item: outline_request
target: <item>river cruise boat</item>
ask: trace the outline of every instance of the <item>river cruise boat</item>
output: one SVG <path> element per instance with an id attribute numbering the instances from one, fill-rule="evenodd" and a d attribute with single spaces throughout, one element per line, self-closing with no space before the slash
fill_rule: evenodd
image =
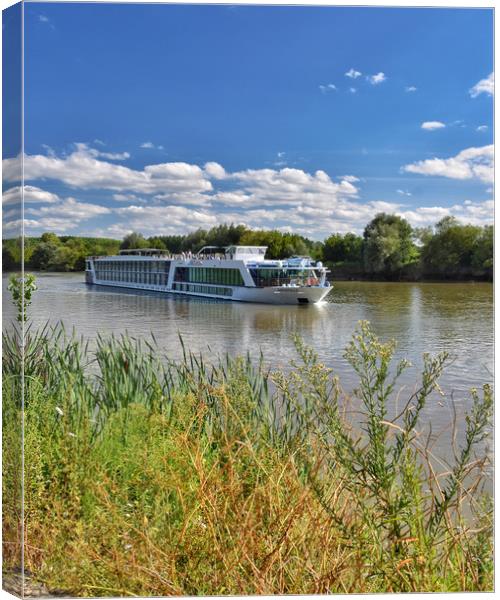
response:
<path id="1" fill-rule="evenodd" d="M 116 256 L 95 256 L 86 258 L 86 283 L 92 284 L 206 297 L 247 302 L 281 304 L 305 304 L 321 302 L 332 289 L 326 278 L 327 270 L 320 261 L 316 262 L 309 257 L 293 257 L 283 260 L 270 260 L 265 258 L 266 246 L 232 246 L 222 249 L 207 245 L 195 255 L 188 253 L 172 256 L 161 250 L 151 249 L 139 249 L 123 250 Z"/>

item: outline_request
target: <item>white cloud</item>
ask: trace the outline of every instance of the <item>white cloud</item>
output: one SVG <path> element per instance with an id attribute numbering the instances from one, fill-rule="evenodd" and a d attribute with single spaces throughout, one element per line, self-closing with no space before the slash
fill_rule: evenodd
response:
<path id="1" fill-rule="evenodd" d="M 408 86 L 406 87 L 405 88 L 405 92 L 412 93 L 417 91 L 417 87 L 413 86 Z"/>
<path id="2" fill-rule="evenodd" d="M 399 189 L 397 189 L 397 193 L 401 195 L 407 196 L 409 197 L 413 195 L 409 192 L 405 190 Z"/>
<path id="3" fill-rule="evenodd" d="M 351 79 L 355 79 L 361 76 L 363 74 L 353 68 L 352 68 L 347 72 L 346 71 L 345 76 L 351 78 Z"/>
<path id="4" fill-rule="evenodd" d="M 198 206 L 211 206 L 213 197 L 204 193 L 194 192 L 187 192 L 184 191 L 180 192 L 171 192 L 164 194 L 158 194 L 153 196 L 153 199 L 156 204 L 173 204 L 181 206 L 183 205 Z"/>
<path id="5" fill-rule="evenodd" d="M 113 194 L 112 198 L 116 201 L 135 201 L 139 198 L 134 194 Z"/>
<path id="6" fill-rule="evenodd" d="M 481 80 L 472 87 L 469 91 L 470 97 L 475 98 L 481 94 L 484 93 L 490 96 L 494 95 L 494 74 L 493 72 L 486 78 Z"/>
<path id="7" fill-rule="evenodd" d="M 90 203 L 80 202 L 73 198 L 69 197 L 58 205 L 56 210 L 51 206 L 45 206 L 38 208 L 33 208 L 25 209 L 25 214 L 43 217 L 47 215 L 52 215 L 56 214 L 57 218 L 66 217 L 70 218 L 71 220 L 78 221 L 89 219 L 100 215 L 112 213 L 110 209 L 106 207 Z"/>
<path id="8" fill-rule="evenodd" d="M 110 160 L 125 160 L 129 158 L 130 158 L 130 154 L 127 152 L 119 153 L 115 153 L 99 152 L 99 153 L 95 155 Z"/>
<path id="9" fill-rule="evenodd" d="M 26 185 L 24 187 L 24 203 L 52 203 L 60 201 L 58 195 L 34 186 Z M 21 186 L 16 186 L 4 192 L 2 197 L 3 205 L 14 204 L 21 204 Z"/>
<path id="10" fill-rule="evenodd" d="M 367 79 L 372 85 L 376 85 L 386 81 L 387 78 L 386 75 L 382 72 L 377 73 L 377 74 L 367 77 Z"/>
<path id="11" fill-rule="evenodd" d="M 73 188 L 88 189 L 106 189 L 118 192 L 126 192 L 152 194 L 165 194 L 176 192 L 207 192 L 213 189 L 206 173 L 198 166 L 180 162 L 164 163 L 147 166 L 141 171 L 99 160 L 100 152 L 90 149 L 84 144 L 78 144 L 74 152 L 62 158 L 42 155 L 26 155 L 24 159 L 25 178 L 27 181 L 52 179 L 60 181 Z M 19 157 L 3 160 L 3 172 L 5 180 L 10 182 L 19 181 Z"/>
<path id="12" fill-rule="evenodd" d="M 216 162 L 207 162 L 204 166 L 204 170 L 208 177 L 218 180 L 226 178 L 226 171 L 221 165 Z"/>
<path id="13" fill-rule="evenodd" d="M 493 169 L 494 145 L 488 145 L 479 148 L 473 147 L 464 150 L 455 156 L 446 159 L 434 158 L 416 162 L 403 167 L 403 171 L 430 176 L 438 176 L 461 180 L 476 179 L 485 183 L 489 183 L 493 181 Z"/>
<path id="14" fill-rule="evenodd" d="M 355 93 L 357 92 L 357 89 L 353 87 L 350 87 L 349 90 L 349 92 L 354 94 Z"/>
<path id="15" fill-rule="evenodd" d="M 149 141 L 142 143 L 140 146 L 140 148 L 147 149 L 153 149 L 162 150 L 165 148 L 161 145 L 157 145 L 157 146 L 150 141 Z"/>
<path id="16" fill-rule="evenodd" d="M 485 132 L 489 129 L 487 125 L 481 125 L 476 128 L 476 131 L 481 132 Z"/>
<path id="17" fill-rule="evenodd" d="M 226 220 L 215 214 L 210 213 L 205 210 L 196 210 L 190 207 L 169 205 L 165 206 L 132 206 L 115 209 L 121 217 L 125 219 L 125 223 L 120 226 L 122 230 L 134 230 L 143 232 L 147 234 L 170 234 L 183 232 L 199 228 L 210 228 Z"/>
<path id="18" fill-rule="evenodd" d="M 21 219 L 18 219 L 7 222 L 4 222 L 2 226 L 4 232 L 7 233 L 13 231 L 15 235 L 20 235 L 23 222 Z M 38 221 L 24 219 L 24 226 L 27 227 L 34 227 L 38 226 Z"/>
<path id="19" fill-rule="evenodd" d="M 53 148 L 50 146 L 46 144 L 44 144 L 40 145 L 44 148 L 48 156 L 55 156 L 56 154 Z"/>
<path id="20" fill-rule="evenodd" d="M 36 218 L 28 218 L 24 220 L 25 231 L 28 235 L 32 235 L 46 231 L 50 231 L 65 235 L 67 231 L 76 229 L 83 222 L 102 215 L 111 213 L 111 210 L 102 206 L 78 201 L 73 198 L 68 198 L 55 205 L 42 206 L 39 208 L 25 208 L 25 214 Z M 15 230 L 20 228 L 22 222 L 19 218 L 18 220 L 5 223 L 3 227 L 7 231 Z"/>
<path id="21" fill-rule="evenodd" d="M 214 195 L 214 201 L 229 204 L 235 201 L 239 204 L 244 204 L 250 207 L 259 206 L 274 206 L 278 205 L 328 207 L 334 206 L 336 202 L 342 198 L 357 196 L 359 190 L 349 181 L 344 179 L 339 183 L 334 182 L 324 171 L 319 170 L 311 174 L 299 169 L 289 168 L 284 168 L 280 170 L 269 169 L 247 170 L 234 173 L 228 176 L 228 179 L 238 182 L 238 188 L 236 197 L 234 191 L 229 192 L 220 192 Z"/>
<path id="22" fill-rule="evenodd" d="M 324 85 L 319 85 L 319 89 L 320 89 L 322 93 L 326 93 L 330 91 L 334 91 L 338 89 L 337 88 L 333 83 L 329 83 Z"/>
<path id="23" fill-rule="evenodd" d="M 111 191 L 113 200 L 131 205 L 116 205 L 112 208 L 78 200 L 71 197 L 63 199 L 34 185 L 25 186 L 33 205 L 27 204 L 25 225 L 30 233 L 47 230 L 59 233 L 101 231 L 100 235 L 122 236 L 135 229 L 147 235 L 181 233 L 201 227 L 208 228 L 220 223 L 243 223 L 252 228 L 278 228 L 321 239 L 333 232 L 361 231 L 377 212 L 407 212 L 415 222 L 424 222 L 448 209 L 438 206 L 434 212 L 425 207 L 410 210 L 403 203 L 380 201 L 360 202 L 357 176 L 350 174 L 332 177 L 323 170 L 309 172 L 296 168 L 276 168 L 248 169 L 228 173 L 220 163 L 210 161 L 201 166 L 181 162 L 153 164 L 137 170 L 109 162 L 82 143 L 70 155 L 61 157 L 34 155 L 25 157 L 25 171 L 30 181 L 50 179 L 74 188 Z M 419 162 L 402 168 L 409 172 L 459 178 L 491 179 L 493 154 L 492 147 L 466 149 L 456 157 Z M 487 218 L 487 205 L 472 203 L 454 209 L 454 214 L 478 220 Z M 19 159 L 5 159 L 3 174 L 15 179 L 18 175 Z M 4 215 L 8 222 L 8 233 L 18 231 L 19 212 L 6 211 Z M 20 193 L 19 186 L 6 191 L 8 203 L 15 209 L 14 198 Z M 401 199 L 411 193 L 400 189 Z M 278 159 L 286 154 L 279 152 Z M 115 222 L 110 224 L 112 214 Z"/>
<path id="24" fill-rule="evenodd" d="M 435 225 L 442 218 L 448 216 L 453 216 L 464 223 L 480 226 L 493 223 L 494 205 L 492 200 L 477 202 L 466 200 L 461 204 L 457 204 L 450 207 L 435 206 L 431 207 L 421 207 L 406 211 L 398 212 L 398 214 L 408 220 L 412 226 L 418 227 Z"/>
<path id="25" fill-rule="evenodd" d="M 421 129 L 431 131 L 439 129 L 446 127 L 447 126 L 443 123 L 439 121 L 426 121 L 428 122 L 423 122 L 421 125 Z"/>
<path id="26" fill-rule="evenodd" d="M 91 156 L 98 158 L 103 158 L 109 160 L 125 160 L 130 158 L 130 154 L 127 152 L 118 153 L 102 152 L 94 148 L 91 148 L 88 144 L 84 143 L 76 143 L 75 146 L 78 152 L 87 153 Z M 49 152 L 49 156 L 55 156 L 55 154 L 52 150 L 52 153 Z"/>

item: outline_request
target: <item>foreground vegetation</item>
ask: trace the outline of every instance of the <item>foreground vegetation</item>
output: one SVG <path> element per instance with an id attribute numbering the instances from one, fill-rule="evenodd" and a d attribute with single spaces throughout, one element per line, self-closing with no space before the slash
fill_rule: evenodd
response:
<path id="1" fill-rule="evenodd" d="M 251 230 L 242 225 L 219 225 L 207 231 L 201 229 L 185 235 L 145 237 L 137 233 L 128 234 L 121 243 L 117 240 L 63 236 L 59 238 L 54 234 L 46 233 L 40 238 L 25 238 L 25 260 L 27 268 L 35 270 L 62 271 L 83 271 L 85 255 L 116 254 L 119 249 L 152 247 L 165 250 L 171 253 L 196 252 L 205 245 L 227 246 L 232 244 L 268 246 L 268 258 L 283 258 L 295 255 L 309 255 L 328 264 L 334 278 L 360 279 L 417 280 L 424 278 L 433 279 L 474 279 L 493 280 L 493 226 L 480 227 L 462 224 L 452 217 L 445 217 L 432 228 L 414 228 L 402 217 L 381 213 L 366 226 L 362 237 L 352 233 L 331 235 L 322 242 L 314 241 L 299 235 L 277 231 Z M 6 270 L 17 269 L 20 261 L 20 244 L 18 240 L 3 240 L 3 263 Z"/>
<path id="2" fill-rule="evenodd" d="M 128 337 L 99 339 L 92 351 L 84 341 L 66 334 L 62 325 L 35 331 L 27 325 L 24 375 L 25 463 L 24 566 L 51 589 L 82 596 L 127 595 L 181 595 L 493 590 L 492 507 L 484 488 L 487 456 L 479 456 L 490 427 L 493 394 L 488 386 L 472 394 L 471 408 L 455 460 L 445 471 L 426 448 L 421 412 L 437 388 L 447 355 L 426 356 L 420 380 L 397 416 L 391 414 L 398 378 L 409 365 L 404 361 L 394 364 L 394 344 L 379 342 L 367 323 L 361 323 L 344 355 L 360 378 L 352 399 L 344 393 L 336 376 L 296 337 L 297 359 L 288 372 L 270 372 L 248 357 L 222 357 L 214 366 L 185 349 L 183 361 L 173 363 L 154 345 Z M 20 404 L 20 335 L 15 329 L 3 337 L 4 564 L 18 566 L 21 541 L 18 485 Z"/>

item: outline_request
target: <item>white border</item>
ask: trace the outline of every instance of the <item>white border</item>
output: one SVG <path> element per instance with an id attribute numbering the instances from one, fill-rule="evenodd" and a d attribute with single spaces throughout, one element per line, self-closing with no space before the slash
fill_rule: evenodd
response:
<path id="1" fill-rule="evenodd" d="M 162 2 L 153 2 L 145 0 L 81 0 L 47 0 L 29 0 L 28 4 L 45 3 L 93 3 L 134 4 L 223 4 L 260 5 L 316 6 L 369 7 L 390 7 L 411 8 L 415 7 L 438 8 L 470 8 L 471 10 L 481 8 L 496 8 L 497 0 L 480 0 L 476 3 L 472 0 L 443 0 L 436 2 L 421 0 L 402 1 L 388 0 L 382 3 L 376 0 L 365 0 L 361 2 L 346 0 L 336 3 L 326 0 L 319 0 L 299 2 L 293 2 L 282 0 L 243 2 L 236 0 L 220 0 L 216 2 L 208 0 L 198 0 L 194 2 L 187 0 L 182 0 Z M 431 598 L 441 599 L 470 597 L 471 593 L 434 593 Z M 495 302 L 495 358 L 497 354 L 497 343 L 500 343 L 497 335 L 497 329 L 500 322 L 500 308 Z M 500 245 L 497 231 L 495 229 L 495 265 L 500 257 Z M 321 597 L 328 598 L 332 596 L 284 596 L 288 599 L 317 598 Z M 0 0 L 2 10 L 17 3 L 11 0 Z M 23 76 L 23 104 L 22 147 L 24 151 L 24 73 Z M 405 598 L 408 594 L 377 594 L 377 596 L 387 596 L 391 598 Z M 497 568 L 495 574 L 495 589 L 499 589 L 500 576 Z M 415 593 L 410 596 L 417 599 L 426 598 L 429 594 Z M 4 591 L 0 590 L 0 599 L 14 597 Z M 272 600 L 278 596 L 258 596 L 259 598 Z M 351 594 L 347 597 L 360 598 L 368 595 Z M 495 32 L 497 29 L 497 15 L 495 10 L 494 19 Z M 495 415 L 495 444 L 497 439 L 496 414 Z M 495 518 L 495 546 L 498 538 Z M 495 476 L 495 497 L 497 497 L 497 480 Z M 495 64 L 497 56 L 497 46 L 495 42 Z M 491 597 L 492 593 L 483 593 L 481 594 Z M 24 164 L 22 164 L 23 179 L 24 181 Z M 494 108 L 494 116 L 496 113 L 496 98 Z M 23 11 L 23 26 L 24 24 L 24 9 Z M 22 43 L 24 49 L 24 34 Z M 496 374 L 496 359 L 495 361 L 495 376 Z M 203 598 L 197 595 L 196 599 Z"/>

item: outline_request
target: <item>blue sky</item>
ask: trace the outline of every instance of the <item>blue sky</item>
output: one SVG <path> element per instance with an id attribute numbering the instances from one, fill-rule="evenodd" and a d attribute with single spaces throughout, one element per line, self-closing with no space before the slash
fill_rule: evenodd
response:
<path id="1" fill-rule="evenodd" d="M 25 214 L 27 231 L 119 237 L 134 229 L 147 235 L 179 233 L 224 222 L 240 222 L 252 227 L 274 227 L 321 239 L 333 232 L 360 231 L 378 211 L 399 213 L 416 226 L 431 225 L 447 214 L 478 224 L 492 222 L 493 15 L 492 10 L 373 8 L 126 5 L 26 3 L 25 8 Z M 6 155 L 4 213 L 9 231 L 9 207 L 18 195 L 13 156 Z"/>

